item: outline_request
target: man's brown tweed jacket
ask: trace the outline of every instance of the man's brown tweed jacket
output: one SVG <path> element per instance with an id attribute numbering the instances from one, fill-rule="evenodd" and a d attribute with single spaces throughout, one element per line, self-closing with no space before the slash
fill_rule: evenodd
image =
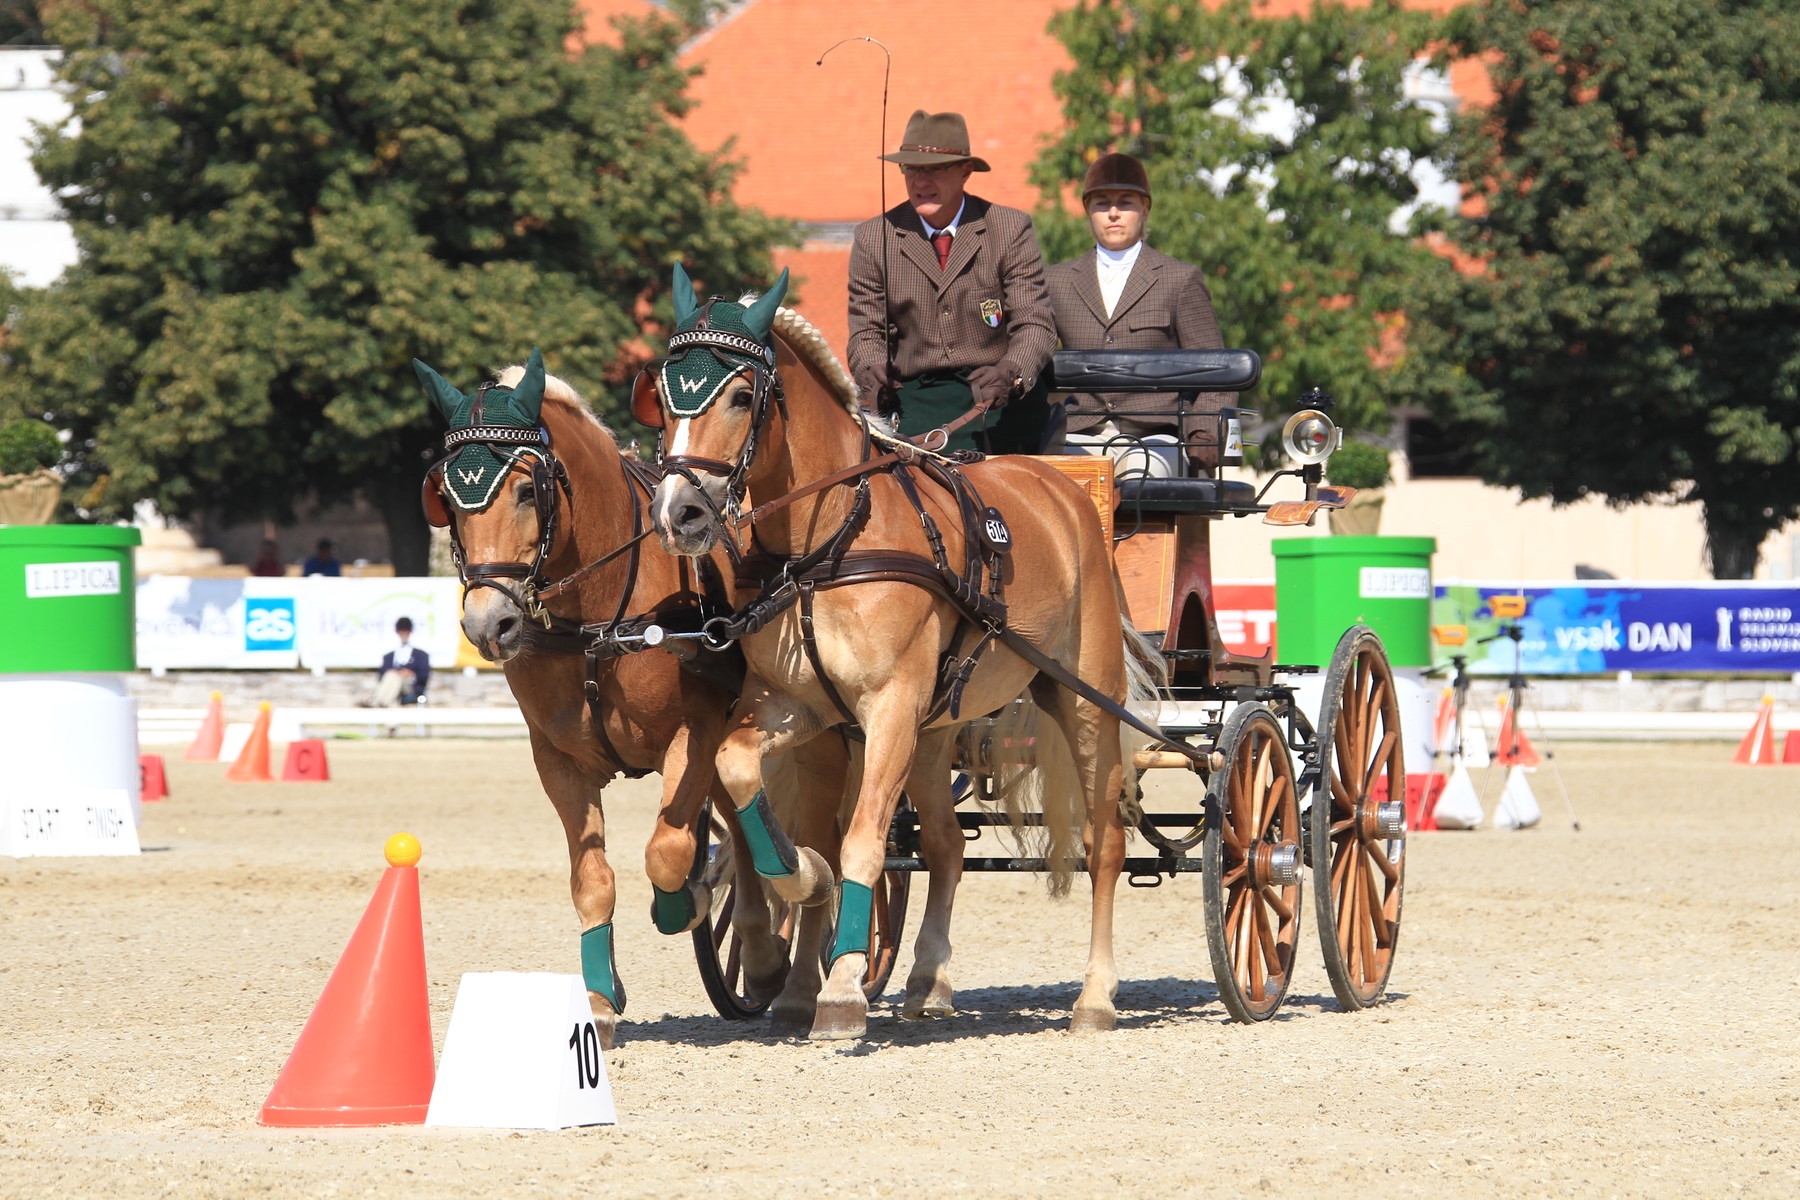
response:
<path id="1" fill-rule="evenodd" d="M 1198 268 L 1143 245 L 1111 316 L 1107 316 L 1099 285 L 1094 250 L 1045 270 L 1058 336 L 1065 349 L 1155 349 L 1178 348 L 1218 349 L 1224 347 L 1208 291 Z M 1134 432 L 1174 431 L 1175 418 L 1133 415 L 1175 412 L 1176 392 L 1135 395 L 1079 395 L 1067 418 L 1068 432 L 1081 432 L 1111 417 L 1124 419 L 1123 429 Z M 1192 411 L 1211 414 L 1236 402 L 1231 393 L 1201 393 Z M 1216 421 L 1188 420 L 1182 435 L 1211 441 L 1215 437 Z M 1216 448 L 1189 451 L 1211 465 L 1217 465 Z"/>
<path id="2" fill-rule="evenodd" d="M 911 204 L 904 203 L 856 227 L 849 270 L 849 368 L 859 383 L 884 378 L 883 317 L 894 323 L 894 375 L 909 380 L 925 372 L 1005 363 L 1023 379 L 1024 390 L 1029 391 L 1055 351 L 1055 333 L 1045 286 L 1042 258 L 1028 214 L 966 194 L 963 215 L 943 270 Z M 892 278 L 884 288 L 883 239 L 887 241 L 886 264 Z"/>

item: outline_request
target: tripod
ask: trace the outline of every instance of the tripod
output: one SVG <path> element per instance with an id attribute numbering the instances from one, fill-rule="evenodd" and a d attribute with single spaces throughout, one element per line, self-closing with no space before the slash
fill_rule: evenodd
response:
<path id="1" fill-rule="evenodd" d="M 1514 666 L 1507 685 L 1510 721 L 1503 724 L 1505 744 L 1496 748 L 1496 757 L 1504 762 L 1517 760 L 1523 740 L 1524 700 L 1529 683 L 1522 672 L 1523 623 L 1516 621 L 1503 621 L 1499 632 L 1478 640 L 1476 644 L 1485 644 L 1504 637 L 1512 641 L 1514 648 Z M 1573 831 L 1580 831 L 1580 824 L 1573 808 L 1571 798 L 1540 719 L 1538 723 L 1540 754 L 1551 766 L 1569 814 Z M 1461 656 L 1457 656 L 1456 703 L 1457 718 L 1456 743 L 1460 752 L 1462 707 L 1466 698 L 1467 680 Z M 1488 784 L 1484 784 L 1481 799 L 1485 810 L 1491 775 Z"/>

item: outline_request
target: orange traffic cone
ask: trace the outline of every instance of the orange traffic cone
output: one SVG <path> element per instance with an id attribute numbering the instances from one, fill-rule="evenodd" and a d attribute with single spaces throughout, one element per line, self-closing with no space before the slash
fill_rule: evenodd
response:
<path id="1" fill-rule="evenodd" d="M 163 801 L 169 795 L 163 757 L 157 754 L 140 754 L 140 801 L 145 802 Z"/>
<path id="2" fill-rule="evenodd" d="M 295 1127 L 423 1124 L 428 1110 L 435 1077 L 417 872 L 420 845 L 410 834 L 397 834 L 386 843 L 385 854 L 390 865 L 313 1010 L 259 1115 L 262 1124 Z"/>
<path id="3" fill-rule="evenodd" d="M 1783 743 L 1782 764 L 1800 764 L 1800 731 L 1789 731 L 1785 736 Z"/>
<path id="4" fill-rule="evenodd" d="M 222 708 L 222 693 L 214 691 L 211 696 L 206 714 L 194 740 L 184 754 L 185 759 L 191 761 L 218 761 L 224 734 L 224 724 Z"/>
<path id="5" fill-rule="evenodd" d="M 1506 699 L 1500 698 L 1501 724 L 1495 753 L 1492 760 L 1495 765 L 1534 767 L 1540 765 L 1540 758 L 1521 727 L 1515 726 L 1514 715 Z"/>
<path id="6" fill-rule="evenodd" d="M 324 741 L 318 739 L 302 739 L 290 743 L 287 749 L 281 781 L 329 781 L 330 775 Z"/>
<path id="7" fill-rule="evenodd" d="M 272 781 L 271 766 L 270 728 L 272 706 L 266 701 L 260 704 L 257 718 L 239 755 L 225 775 L 228 780 L 243 782 L 252 781 Z"/>
<path id="8" fill-rule="evenodd" d="M 1774 763 L 1775 757 L 1772 728 L 1773 702 L 1772 697 L 1765 696 L 1753 724 L 1741 743 L 1733 759 L 1734 763 L 1746 765 L 1770 765 Z"/>

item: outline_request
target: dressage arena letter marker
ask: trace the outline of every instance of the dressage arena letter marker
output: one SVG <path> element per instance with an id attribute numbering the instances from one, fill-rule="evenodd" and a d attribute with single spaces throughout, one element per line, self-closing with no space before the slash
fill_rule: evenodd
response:
<path id="1" fill-rule="evenodd" d="M 556 1129 L 616 1122 L 616 1113 L 598 1035 L 591 1016 L 586 988 L 580 976 L 543 973 L 483 972 L 463 974 L 449 1027 L 426 1125 L 436 1126 L 515 1129 Z"/>

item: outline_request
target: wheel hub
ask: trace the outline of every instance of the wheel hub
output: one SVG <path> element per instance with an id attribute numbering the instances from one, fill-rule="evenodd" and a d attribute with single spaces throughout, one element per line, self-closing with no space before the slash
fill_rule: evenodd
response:
<path id="1" fill-rule="evenodd" d="M 1251 859 L 1253 881 L 1258 886 L 1288 887 L 1297 884 L 1300 878 L 1301 856 L 1300 847 L 1294 843 L 1264 844 L 1257 847 Z"/>
<path id="2" fill-rule="evenodd" d="M 1357 825 L 1360 838 L 1369 841 L 1388 840 L 1405 837 L 1405 804 L 1400 801 L 1374 801 L 1365 798 L 1359 803 Z"/>

